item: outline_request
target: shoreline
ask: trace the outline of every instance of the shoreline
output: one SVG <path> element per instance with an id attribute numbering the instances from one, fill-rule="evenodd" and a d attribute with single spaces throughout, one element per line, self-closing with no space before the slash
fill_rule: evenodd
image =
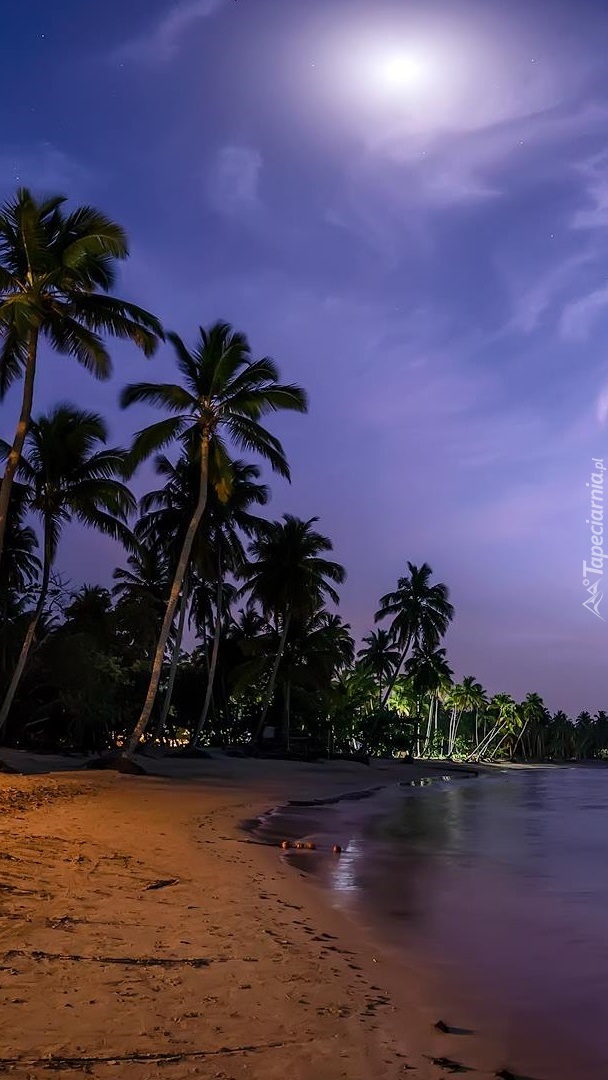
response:
<path id="1" fill-rule="evenodd" d="M 244 836 L 238 824 L 298 795 L 328 803 L 357 793 L 364 777 L 382 786 L 419 777 L 425 766 L 379 763 L 373 766 L 321 765 L 212 759 L 205 762 L 154 762 L 154 778 L 68 772 L 52 776 L 0 776 L 0 803 L 8 812 L 2 816 L 2 956 L 0 978 L 4 1034 L 0 1065 L 22 1080 L 46 1075 L 50 1068 L 66 1077 L 82 1070 L 113 1080 L 145 1080 L 156 1062 L 168 1080 L 196 1076 L 305 1080 L 367 1080 L 370 1075 L 438 1080 L 446 1075 L 447 1061 L 464 1061 L 462 1041 L 432 1028 L 440 1016 L 417 1016 L 420 976 L 414 969 L 406 982 L 364 927 L 356 930 L 316 884 L 266 844 Z M 476 1080 L 496 1074 L 476 1070 Z"/>

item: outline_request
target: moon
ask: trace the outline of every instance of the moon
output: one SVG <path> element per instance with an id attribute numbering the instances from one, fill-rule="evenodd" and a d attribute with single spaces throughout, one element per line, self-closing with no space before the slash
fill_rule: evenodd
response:
<path id="1" fill-rule="evenodd" d="M 430 55 L 422 51 L 412 49 L 388 53 L 376 57 L 373 64 L 373 78 L 378 88 L 390 93 L 421 90 L 431 87 L 436 83 L 437 75 L 436 65 Z"/>

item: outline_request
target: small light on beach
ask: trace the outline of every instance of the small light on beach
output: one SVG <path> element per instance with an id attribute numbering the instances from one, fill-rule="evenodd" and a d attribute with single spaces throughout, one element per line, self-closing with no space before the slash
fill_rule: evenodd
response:
<path id="1" fill-rule="evenodd" d="M 290 849 L 292 846 L 291 842 L 287 840 L 284 840 L 281 844 L 281 848 L 284 850 Z"/>
<path id="2" fill-rule="evenodd" d="M 342 852 L 342 848 L 339 844 L 335 844 L 332 848 L 332 852 L 335 854 L 341 854 Z"/>

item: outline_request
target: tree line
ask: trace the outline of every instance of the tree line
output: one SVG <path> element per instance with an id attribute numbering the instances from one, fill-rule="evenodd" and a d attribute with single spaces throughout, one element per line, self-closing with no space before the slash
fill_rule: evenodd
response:
<path id="1" fill-rule="evenodd" d="M 430 566 L 409 564 L 393 591 L 380 598 L 374 629 L 357 648 L 349 626 L 334 610 L 346 574 L 316 522 L 287 514 L 273 522 L 262 515 L 270 495 L 259 465 L 289 480 L 289 466 L 282 444 L 265 424 L 277 411 L 307 412 L 307 397 L 302 387 L 284 382 L 270 357 L 253 358 L 246 336 L 225 323 L 199 328 L 191 347 L 146 310 L 111 295 L 117 264 L 128 257 L 127 239 L 121 227 L 90 206 L 68 210 L 63 196 L 40 200 L 23 188 L 0 211 L 0 396 L 21 381 L 21 408 L 12 441 L 0 440 L 4 471 L 0 494 L 0 738 L 15 745 L 44 749 L 99 751 L 121 744 L 131 753 L 144 739 L 197 749 L 205 744 L 258 748 L 296 755 L 402 753 L 468 758 L 514 757 L 564 759 L 602 756 L 608 744 L 608 717 L 550 715 L 537 694 L 518 704 L 506 693 L 489 698 L 474 677 L 455 684 L 442 643 L 454 614 L 446 585 L 434 581 Z M 98 379 L 112 374 L 107 338 L 128 339 L 148 357 L 164 342 L 175 358 L 177 382 L 138 382 L 121 390 L 121 407 L 144 403 L 159 409 L 160 419 L 137 433 L 128 447 L 109 447 L 107 422 L 98 414 L 63 401 L 38 414 L 34 402 L 41 341 L 62 357 L 71 357 Z M 88 584 L 75 590 L 55 572 L 63 528 L 72 520 L 114 539 L 125 551 L 110 589 Z M 137 501 L 128 485 L 144 460 L 152 458 L 159 485 Z"/>

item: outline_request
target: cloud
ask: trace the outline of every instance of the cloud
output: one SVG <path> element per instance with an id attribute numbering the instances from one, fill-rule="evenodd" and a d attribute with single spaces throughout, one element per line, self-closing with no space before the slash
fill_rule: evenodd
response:
<path id="1" fill-rule="evenodd" d="M 228 217 L 237 217 L 259 206 L 259 180 L 263 162 L 260 152 L 255 148 L 236 145 L 225 145 L 219 151 L 208 179 L 207 192 L 210 203 L 218 211 Z"/>
<path id="2" fill-rule="evenodd" d="M 33 146 L 6 146 L 0 149 L 0 194 L 4 197 L 14 192 L 15 188 L 20 186 L 29 187 L 37 194 L 52 194 L 57 192 L 74 196 L 86 190 L 97 177 L 79 161 L 48 142 L 42 142 Z"/>
<path id="3" fill-rule="evenodd" d="M 561 334 L 565 339 L 573 341 L 583 341 L 589 336 L 594 322 L 608 306 L 608 286 L 603 286 L 585 296 L 571 302 L 564 307 L 560 320 L 559 329 Z"/>
<path id="4" fill-rule="evenodd" d="M 608 418 L 608 384 L 599 392 L 596 402 L 596 417 L 600 425 L 605 425 Z"/>
<path id="5" fill-rule="evenodd" d="M 546 169 L 546 154 L 549 147 L 558 146 L 581 135 L 601 131 L 608 119 L 608 105 L 591 103 L 573 110 L 553 109 L 524 114 L 517 112 L 512 116 L 490 119 L 483 125 L 472 125 L 465 117 L 458 121 L 454 120 L 450 128 L 426 132 L 402 130 L 389 133 L 372 145 L 371 152 L 379 157 L 383 167 L 390 162 L 401 176 L 408 174 L 409 191 L 416 202 L 432 207 L 442 207 L 460 203 L 494 198 L 506 193 L 512 180 L 508 172 L 515 163 L 522 164 L 521 159 L 526 157 L 525 180 L 527 185 L 538 176 L 538 166 Z"/>
<path id="6" fill-rule="evenodd" d="M 574 229 L 608 229 L 608 153 L 602 152 L 579 164 L 577 168 L 584 181 L 588 205 L 585 209 L 578 210 L 574 215 L 571 224 Z"/>
<path id="7" fill-rule="evenodd" d="M 224 5 L 225 0 L 183 0 L 168 9 L 158 21 L 140 36 L 124 44 L 114 51 L 113 59 L 123 60 L 127 59 L 156 63 L 168 63 L 176 57 L 187 32 L 199 22 L 211 16 Z"/>

